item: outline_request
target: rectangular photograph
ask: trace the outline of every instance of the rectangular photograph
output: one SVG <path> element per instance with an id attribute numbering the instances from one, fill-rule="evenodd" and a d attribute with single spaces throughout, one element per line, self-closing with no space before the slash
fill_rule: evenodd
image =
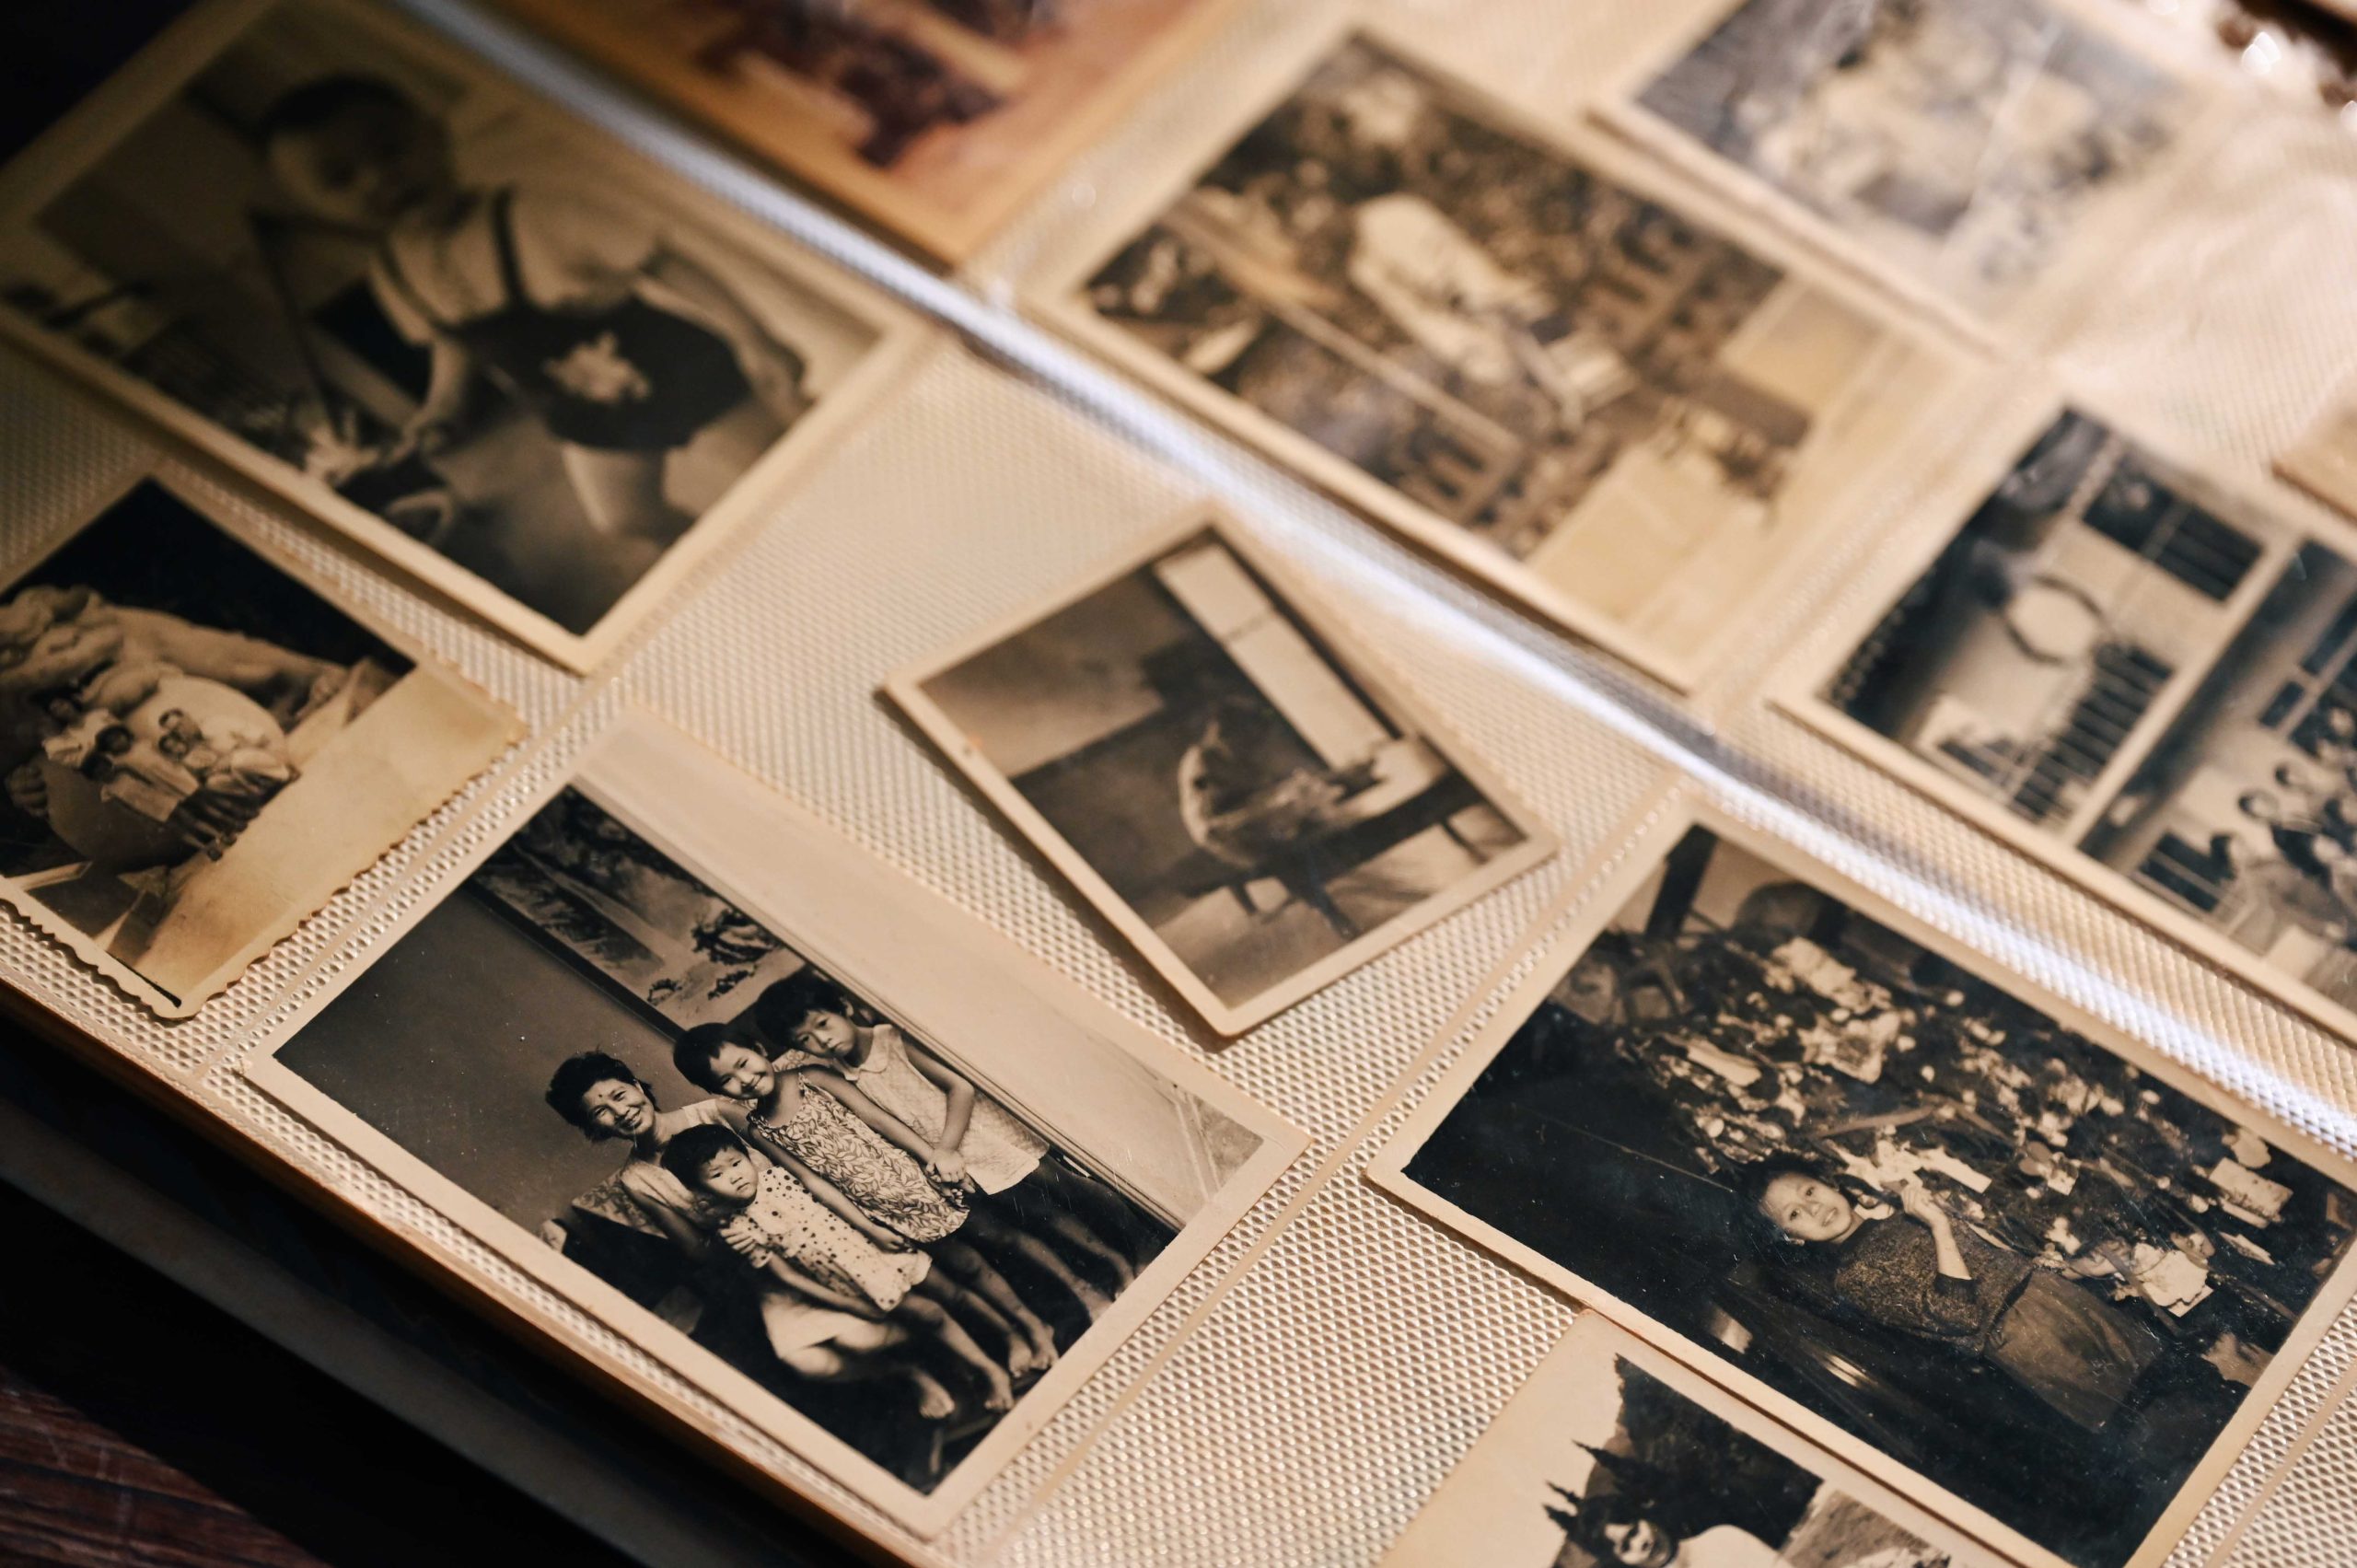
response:
<path id="1" fill-rule="evenodd" d="M 498 0 L 494 4 L 687 117 L 720 133 L 937 260 L 957 263 L 974 252 L 1120 111 L 1236 6 L 1226 0 Z"/>
<path id="2" fill-rule="evenodd" d="M 1239 528 L 1215 515 L 1194 517 L 1109 573 L 888 683 L 887 692 L 947 758 L 1220 1034 L 1242 1033 L 1548 857 L 1553 838 L 1277 574 Z"/>
<path id="3" fill-rule="evenodd" d="M 2116 225 L 2123 201 L 2154 186 L 2211 102 L 2149 31 L 2139 40 L 2063 0 L 1742 0 L 1712 7 L 1710 23 L 1644 68 L 1614 116 L 1645 140 L 1744 193 L 1771 195 L 1773 205 L 1900 287 L 1954 306 L 1965 318 L 1991 325 L 2100 256 L 2107 240 L 2131 241 Z"/>
<path id="4" fill-rule="evenodd" d="M 244 542 L 169 482 L 141 479 L 0 588 L 0 900 L 166 1016 L 192 1014 L 521 738 L 522 721 L 452 669 L 405 654 Z"/>
<path id="5" fill-rule="evenodd" d="M 1475 1559 L 1493 1568 L 1996 1568 L 2002 1560 L 1969 1544 L 1837 1460 L 1811 1448 L 1595 1313 L 1583 1313 L 1385 1555 L 1380 1568 L 1458 1568 Z"/>
<path id="6" fill-rule="evenodd" d="M 2343 1033 L 2357 1033 L 2357 566 L 2347 550 L 2214 487 L 2093 415 L 2068 410 L 2039 433 L 1922 571 L 1840 659 L 1791 701 L 1797 713 L 2000 833 Z"/>
<path id="7" fill-rule="evenodd" d="M 583 670 L 596 663 L 797 453 L 819 447 L 887 366 L 897 318 L 722 204 L 445 46 L 344 0 L 217 0 L 187 19 L 0 176 L 0 319 L 19 340 L 84 373 L 562 664 Z"/>
<path id="8" fill-rule="evenodd" d="M 248 1074 L 308 1121 L 691 1386 L 920 1534 L 944 1526 L 1236 1224 L 1306 1142 L 1272 1115 L 1086 1001 L 1081 993 L 664 726 L 635 715 L 601 741 L 579 771 L 296 1029 L 247 1062 Z"/>
<path id="9" fill-rule="evenodd" d="M 2357 1168 L 2131 1040 L 1998 973 L 1795 852 L 1693 808 L 1669 808 L 1651 833 L 1663 849 L 1630 859 L 1596 898 L 1599 913 L 1551 949 L 1375 1167 L 1378 1185 L 1642 1334 L 1830 1450 L 2026 1563 L 2143 1568 L 2163 1559 L 2352 1293 Z"/>
<path id="10" fill-rule="evenodd" d="M 1331 42 L 1279 100 L 1236 131 L 1214 159 L 1167 191 L 1148 182 L 1107 207 L 1075 258 L 1052 269 L 1036 301 L 1043 315 L 1204 414 L 1246 436 L 1498 591 L 1681 689 L 1703 679 L 1746 619 L 1959 373 L 1954 359 L 1774 242 L 1662 193 L 1609 144 L 1537 125 L 1374 35 L 1354 32 Z"/>

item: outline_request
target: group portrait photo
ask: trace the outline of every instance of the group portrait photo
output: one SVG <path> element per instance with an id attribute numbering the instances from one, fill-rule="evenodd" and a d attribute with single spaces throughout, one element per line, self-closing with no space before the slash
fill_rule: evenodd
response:
<path id="1" fill-rule="evenodd" d="M 691 1372 L 701 1352 L 857 1457 L 873 1493 L 890 1502 L 923 1504 L 988 1446 L 955 1490 L 980 1486 L 1009 1449 L 993 1433 L 1017 1442 L 1226 1225 L 1290 1155 L 1281 1125 L 1233 1092 L 1193 1093 L 1090 1023 L 1031 997 L 961 917 L 910 908 L 906 889 L 844 887 L 855 853 L 805 829 L 734 859 L 750 883 L 774 873 L 802 889 L 802 923 L 835 935 L 861 970 L 937 923 L 929 974 L 894 986 L 929 1014 L 960 997 L 983 1021 L 932 1027 L 704 879 L 626 802 L 695 802 L 704 832 L 757 830 L 776 809 L 734 777 L 679 784 L 681 768 L 726 769 L 661 726 L 645 723 L 608 745 L 333 1001 L 255 1066 L 261 1081 L 433 1191 L 563 1293 L 595 1280 L 605 1316 L 642 1348 Z"/>

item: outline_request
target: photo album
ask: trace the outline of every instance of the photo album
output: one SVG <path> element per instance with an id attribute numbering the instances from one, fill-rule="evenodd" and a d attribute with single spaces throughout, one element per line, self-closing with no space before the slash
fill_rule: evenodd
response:
<path id="1" fill-rule="evenodd" d="M 24 1032 L 72 1048 L 621 1411 L 631 1442 L 880 1562 L 1541 1568 L 2258 1568 L 2357 1560 L 2346 1502 L 2357 1238 L 2357 310 L 2331 309 L 2357 230 L 2357 125 L 2327 35 L 2270 7 L 2038 0 L 193 0 L 0 159 L 0 954 Z M 2255 212 L 2281 258 L 2314 296 L 2244 276 Z M 44 32 L 0 22 L 29 76 L 75 76 Z"/>

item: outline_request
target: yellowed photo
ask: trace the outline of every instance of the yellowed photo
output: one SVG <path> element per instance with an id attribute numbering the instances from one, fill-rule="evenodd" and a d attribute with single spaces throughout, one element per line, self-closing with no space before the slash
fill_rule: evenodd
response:
<path id="1" fill-rule="evenodd" d="M 1801 717 L 2246 978 L 2346 1033 L 2357 1028 L 2357 565 L 2344 542 L 2300 527 L 2280 497 L 2275 509 L 2217 485 L 2096 414 L 2067 408 L 2028 434 L 2003 472 L 1963 480 L 1952 505 L 1968 518 L 1918 554 L 1914 574 L 1868 622 L 1841 633 L 1837 663 L 1797 674 L 1784 701 Z"/>
<path id="2" fill-rule="evenodd" d="M 1235 8 L 1234 0 L 495 0 L 495 4 L 685 115 L 717 131 L 933 257 L 954 263 L 972 253 L 1176 60 Z"/>
<path id="3" fill-rule="evenodd" d="M 1821 1451 L 1816 1450 L 1596 1313 L 1583 1313 L 1385 1555 L 1381 1568 L 1456 1568 L 1473 1561 L 1496 1568 L 1995 1568 L 2001 1562 Z"/>
<path id="4" fill-rule="evenodd" d="M 1555 846 L 1547 831 L 1345 641 L 1333 622 L 1291 588 L 1237 526 L 1200 514 L 1108 575 L 889 681 L 887 691 L 972 783 L 1217 1031 L 1233 1035 L 1256 1025 L 1548 856 Z"/>
<path id="5" fill-rule="evenodd" d="M 1371 1167 L 1372 1179 L 1411 1204 L 1617 1319 L 1809 1439 L 2020 1562 L 2052 1568 L 2148 1568 L 2164 1558 L 2357 1287 L 2357 1167 L 2131 1040 L 2036 992 L 1799 854 L 1702 808 L 1663 803 L 1646 839 L 1593 896 L 1594 912 L 1531 963 L 1481 1035 Z"/>
<path id="6" fill-rule="evenodd" d="M 2058 287 L 2099 273 L 2107 248 L 2135 243 L 2124 221 L 2131 203 L 2161 192 L 2215 105 L 2214 92 L 2156 29 L 2137 31 L 2133 16 L 2065 0 L 1865 0 L 1830 6 L 1817 0 L 1723 0 L 1639 73 L 1614 108 L 1615 123 L 1746 195 L 1767 194 L 1784 217 L 1873 268 L 1902 292 L 1945 304 L 1966 319 L 1999 326 Z"/>
<path id="7" fill-rule="evenodd" d="M 1373 34 L 1331 40 L 1274 101 L 1227 134 L 1213 159 L 1174 182 L 1110 194 L 1074 252 L 1051 264 L 1036 299 L 1044 314 L 1191 406 L 1250 437 L 1422 545 L 1567 628 L 1680 688 L 1703 679 L 1782 574 L 1805 565 L 1873 469 L 1887 461 L 1959 371 L 1951 356 L 1774 242 L 1675 192 L 1606 142 L 1539 127 Z"/>
<path id="8" fill-rule="evenodd" d="M 247 1064 L 255 1081 L 375 1168 L 616 1330 L 682 1387 L 692 1387 L 920 1534 L 950 1519 L 1248 1210 L 1306 1141 L 1285 1123 L 1102 1010 L 1072 987 L 661 724 L 633 715 L 596 745 L 586 762 L 301 1027 Z"/>
<path id="9" fill-rule="evenodd" d="M 453 51 L 343 0 L 219 0 L 196 13 L 0 176 L 0 321 L 29 345 L 64 361 L 558 661 L 583 669 L 598 661 L 798 452 L 819 445 L 888 365 L 894 316 L 723 205 Z"/>
<path id="10" fill-rule="evenodd" d="M 266 558 L 167 483 L 144 478 L 0 588 L 0 773 L 6 773 L 0 898 L 162 1014 L 192 1013 L 484 769 L 523 733 L 518 717 L 452 671 L 403 653 Z"/>

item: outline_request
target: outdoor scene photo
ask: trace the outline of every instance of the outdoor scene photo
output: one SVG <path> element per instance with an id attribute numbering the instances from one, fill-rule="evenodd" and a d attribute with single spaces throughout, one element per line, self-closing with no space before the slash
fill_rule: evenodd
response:
<path id="1" fill-rule="evenodd" d="M 1950 1568 L 1956 1560 L 1714 1413 L 1631 1358 L 1638 1350 L 1619 1331 L 1589 1314 L 1548 1355 L 1385 1558 L 1382 1568 L 1461 1568 L 1474 1541 L 1490 1568 Z"/>
<path id="2" fill-rule="evenodd" d="M 2119 876 L 2337 1005 L 2357 1005 L 2357 568 L 2338 551 L 2254 512 L 2221 515 L 2163 459 L 2084 415 L 2070 412 L 2038 440 L 1823 690 L 1826 703 L 1935 767 L 1953 785 L 1999 807 L 2021 829 L 2080 851 L 2094 877 Z"/>
<path id="3" fill-rule="evenodd" d="M 296 470 L 570 633 L 586 633 L 874 344 L 876 331 L 828 299 L 701 229 L 692 206 L 636 172 L 598 134 L 482 75 L 442 67 L 343 6 L 291 0 L 266 11 L 151 113 L 113 128 L 110 144 L 0 244 L 0 300 L 21 316 L 154 389 L 243 448 Z"/>
<path id="4" fill-rule="evenodd" d="M 2191 94 L 2155 64 L 2043 0 L 1748 0 L 1637 95 L 1642 108 L 1830 223 L 1907 277 L 1932 282 L 1971 308 L 1999 308 L 2056 268 L 2097 197 L 2137 182 L 2176 140 L 2191 110 Z"/>
<path id="5" fill-rule="evenodd" d="M 1051 858 L 1078 861 L 1167 946 L 1178 963 L 1225 1004 L 1239 1008 L 1329 962 L 1369 936 L 1527 854 L 1533 839 L 1427 738 L 1367 686 L 1244 557 L 1208 529 L 952 666 L 912 681 L 915 691 L 1047 825 Z"/>
<path id="6" fill-rule="evenodd" d="M 2357 1232 L 2357 1202 L 2340 1174 L 2321 1169 L 1777 865 L 1698 826 L 1674 846 L 1404 1166 L 1406 1179 L 1752 1377 L 2072 1563 L 2117 1568 L 2151 1531 L 2295 1328 L 2323 1299 Z"/>
<path id="7" fill-rule="evenodd" d="M 1046 1376 L 1262 1146 L 1260 1136 L 1076 1025 L 1066 1039 L 1024 1039 L 1031 1067 L 1088 1085 L 1082 1112 L 1053 1127 L 1006 1095 L 981 1063 L 819 966 L 763 920 L 721 896 L 579 783 L 563 791 L 276 1053 L 274 1062 L 492 1210 L 520 1243 L 539 1236 L 555 1284 L 576 1268 L 619 1291 L 644 1313 L 618 1326 L 660 1359 L 672 1353 L 658 1329 L 684 1335 L 918 1493 L 930 1493 Z"/>
<path id="8" fill-rule="evenodd" d="M 226 985 L 254 945 L 282 935 L 488 765 L 508 746 L 518 721 L 488 696 L 440 668 L 423 668 L 221 528 L 168 487 L 145 480 L 0 591 L 0 870 L 14 902 L 31 903 L 183 1007 Z"/>
<path id="9" fill-rule="evenodd" d="M 1083 285 L 1081 305 L 1095 320 L 1251 412 L 1340 459 L 1527 594 L 1568 602 L 1666 648 L 1705 642 L 1854 463 L 1851 434 L 1898 417 L 1910 345 L 1877 318 L 1519 129 L 1504 110 L 1370 41 L 1348 41 Z"/>

